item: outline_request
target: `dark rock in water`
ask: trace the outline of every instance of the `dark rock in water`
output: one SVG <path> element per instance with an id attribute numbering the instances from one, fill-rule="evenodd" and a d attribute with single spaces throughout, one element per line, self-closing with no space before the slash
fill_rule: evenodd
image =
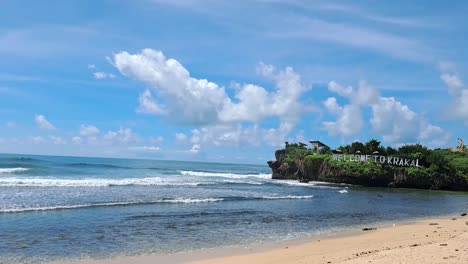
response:
<path id="1" fill-rule="evenodd" d="M 368 231 L 377 230 L 377 228 L 375 228 L 369 227 L 371 228 L 365 227 L 367 228 L 363 228 L 362 231 Z"/>
<path id="2" fill-rule="evenodd" d="M 461 216 L 466 216 L 468 214 L 466 213 L 462 213 Z"/>

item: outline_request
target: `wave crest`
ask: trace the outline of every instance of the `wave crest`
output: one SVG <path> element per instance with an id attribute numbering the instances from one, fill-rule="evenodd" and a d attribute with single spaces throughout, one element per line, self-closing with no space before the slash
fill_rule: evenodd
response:
<path id="1" fill-rule="evenodd" d="M 262 173 L 256 174 L 247 174 L 227 173 L 209 172 L 189 171 L 179 171 L 180 174 L 186 176 L 208 177 L 216 177 L 231 178 L 235 179 L 254 178 L 271 179 L 271 174 L 260 174 Z"/>
<path id="2" fill-rule="evenodd" d="M 149 177 L 147 178 L 136 178 L 114 179 L 95 179 L 91 178 L 83 179 L 64 179 L 42 178 L 4 178 L 0 179 L 0 187 L 101 187 L 124 186 L 140 185 L 143 186 L 198 186 L 200 183 L 184 182 L 177 182 L 165 180 L 158 177 Z"/>
<path id="3" fill-rule="evenodd" d="M 0 174 L 5 173 L 12 173 L 28 171 L 29 170 L 28 168 L 16 167 L 14 168 L 0 168 Z"/>
<path id="4" fill-rule="evenodd" d="M 84 208 L 103 207 L 126 206 L 132 205 L 157 204 L 162 204 L 166 203 L 175 204 L 182 203 L 182 204 L 205 203 L 224 201 L 222 198 L 216 198 L 196 199 L 186 198 L 184 199 L 163 199 L 154 201 L 146 202 L 131 201 L 127 202 L 119 202 L 99 203 L 89 204 L 67 205 L 48 206 L 42 207 L 19 208 L 5 209 L 0 209 L 0 213 L 17 213 L 22 212 L 43 211 L 60 210 L 79 209 Z"/>

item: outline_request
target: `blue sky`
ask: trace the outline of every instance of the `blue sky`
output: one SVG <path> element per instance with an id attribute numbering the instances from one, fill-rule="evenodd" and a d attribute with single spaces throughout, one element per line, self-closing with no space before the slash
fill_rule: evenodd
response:
<path id="1" fill-rule="evenodd" d="M 466 137 L 468 122 L 468 86 L 466 82 L 468 67 L 468 29 L 466 25 L 467 1 L 348 1 L 262 0 L 240 1 L 189 0 L 185 1 L 153 0 L 131 1 L 0 1 L 0 152 L 17 153 L 194 160 L 246 163 L 265 163 L 285 141 L 320 140 L 334 147 L 357 140 L 365 141 L 373 137 L 390 146 L 419 142 L 434 147 L 455 147 L 457 137 Z"/>

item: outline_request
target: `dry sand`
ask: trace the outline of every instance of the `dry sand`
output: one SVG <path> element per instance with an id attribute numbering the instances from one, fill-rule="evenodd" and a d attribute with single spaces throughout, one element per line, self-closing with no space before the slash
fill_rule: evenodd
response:
<path id="1" fill-rule="evenodd" d="M 309 239 L 283 242 L 270 245 L 255 246 L 246 248 L 209 250 L 194 253 L 180 254 L 165 256 L 154 256 L 124 257 L 101 260 L 82 260 L 68 263 L 91 264 L 118 264 L 129 263 L 133 264 L 168 263 L 217 264 L 228 264 L 251 263 L 258 264 L 267 263 L 272 264 L 295 263 L 344 263 L 349 264 L 356 263 L 443 263 L 468 264 L 468 216 L 455 215 L 436 219 L 422 220 L 409 223 L 399 223 L 395 225 L 379 227 L 375 230 L 366 231 L 358 230 Z"/>

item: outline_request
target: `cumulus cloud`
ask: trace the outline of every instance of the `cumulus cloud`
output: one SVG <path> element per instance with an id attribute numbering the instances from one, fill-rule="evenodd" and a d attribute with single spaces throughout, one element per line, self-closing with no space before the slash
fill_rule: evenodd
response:
<path id="1" fill-rule="evenodd" d="M 138 141 L 138 136 L 129 128 L 122 128 L 122 126 L 119 130 L 115 131 L 109 131 L 105 134 L 103 138 L 108 142 L 115 143 L 121 143 L 125 144 L 130 143 L 134 143 Z"/>
<path id="2" fill-rule="evenodd" d="M 349 104 L 341 106 L 337 103 L 337 99 L 334 97 L 327 98 L 323 103 L 325 107 L 330 113 L 336 117 L 336 121 L 325 121 L 322 123 L 325 130 L 327 130 L 328 134 L 333 137 L 340 136 L 348 137 L 356 134 L 362 129 L 364 122 L 362 115 L 362 107 L 371 104 L 377 100 L 379 95 L 377 89 L 376 89 L 365 82 L 361 81 L 356 89 L 350 86 L 345 87 L 332 80 L 328 85 L 328 90 L 337 94 L 345 98 L 349 101 Z"/>
<path id="3" fill-rule="evenodd" d="M 46 116 L 40 115 L 36 115 L 35 117 L 35 121 L 37 125 L 38 125 L 40 129 L 48 130 L 52 130 L 57 129 L 44 117 Z"/>
<path id="4" fill-rule="evenodd" d="M 190 150 L 189 151 L 190 153 L 197 154 L 200 152 L 201 148 L 202 147 L 198 144 L 194 144 Z"/>
<path id="5" fill-rule="evenodd" d="M 392 97 L 384 97 L 380 96 L 378 90 L 365 82 L 360 82 L 358 88 L 348 87 L 344 87 L 335 82 L 329 82 L 329 90 L 347 99 L 350 103 L 341 107 L 338 103 L 335 97 L 330 97 L 322 103 L 332 115 L 336 116 L 336 120 L 323 122 L 323 126 L 328 132 L 330 136 L 343 136 L 347 137 L 355 135 L 361 131 L 365 123 L 363 116 L 363 110 L 369 106 L 371 110 L 371 114 L 370 123 L 374 132 L 380 134 L 385 142 L 398 144 L 409 143 L 414 143 L 423 141 L 434 146 L 444 145 L 450 139 L 450 134 L 439 127 L 429 123 L 424 117 L 414 112 L 406 105 L 398 101 Z"/>
<path id="6" fill-rule="evenodd" d="M 450 111 L 450 115 L 456 118 L 462 119 L 468 126 L 468 88 L 458 76 L 457 74 L 453 73 L 444 73 L 440 76 L 448 88 L 448 92 L 453 98 L 453 103 L 448 107 Z"/>
<path id="7" fill-rule="evenodd" d="M 362 128 L 364 123 L 362 116 L 362 112 L 359 106 L 351 104 L 342 107 L 336 104 L 336 100 L 334 104 L 330 97 L 324 103 L 328 110 L 336 116 L 336 121 L 327 121 L 323 122 L 323 126 L 327 131 L 329 135 L 334 137 L 339 136 L 349 136 L 354 135 L 359 132 Z"/>
<path id="8" fill-rule="evenodd" d="M 80 128 L 80 135 L 85 136 L 93 136 L 99 133 L 100 131 L 97 127 L 90 125 L 81 125 Z"/>
<path id="9" fill-rule="evenodd" d="M 260 86 L 252 84 L 238 85 L 234 98 L 230 98 L 225 91 L 225 88 L 205 79 L 199 79 L 191 77 L 189 71 L 175 59 L 166 58 L 160 50 L 144 49 L 140 53 L 132 54 L 125 52 L 118 53 L 113 56 L 112 63 L 124 76 L 140 81 L 157 91 L 158 96 L 164 100 L 166 113 L 172 119 L 184 124 L 205 125 L 203 126 L 243 122 L 252 122 L 256 123 L 268 117 L 278 117 L 284 123 L 295 124 L 304 108 L 300 102 L 300 96 L 308 89 L 301 83 L 300 76 L 289 67 L 282 71 L 276 70 L 273 66 L 261 64 L 258 69 L 259 73 L 275 81 L 275 90 L 271 92 Z M 160 108 L 154 101 L 147 100 L 151 94 L 146 91 L 140 99 L 140 105 L 148 105 L 144 109 L 153 109 L 153 112 L 161 113 Z"/>
<path id="10" fill-rule="evenodd" d="M 140 95 L 139 100 L 139 105 L 137 109 L 137 112 L 141 113 L 152 114 L 163 114 L 164 112 L 162 107 L 157 104 L 152 96 L 151 92 L 147 89 L 145 92 Z"/>
<path id="11" fill-rule="evenodd" d="M 177 143 L 182 143 L 186 142 L 188 138 L 186 134 L 182 133 L 177 133 L 176 132 L 175 137 Z"/>
<path id="12" fill-rule="evenodd" d="M 381 97 L 377 102 L 371 105 L 372 111 L 371 123 L 374 131 L 382 134 L 384 141 L 401 144 L 404 143 L 412 143 L 423 142 L 433 147 L 442 146 L 448 142 L 450 138 L 450 133 L 437 126 L 430 123 L 421 115 L 414 112 L 407 106 L 392 97 Z"/>

